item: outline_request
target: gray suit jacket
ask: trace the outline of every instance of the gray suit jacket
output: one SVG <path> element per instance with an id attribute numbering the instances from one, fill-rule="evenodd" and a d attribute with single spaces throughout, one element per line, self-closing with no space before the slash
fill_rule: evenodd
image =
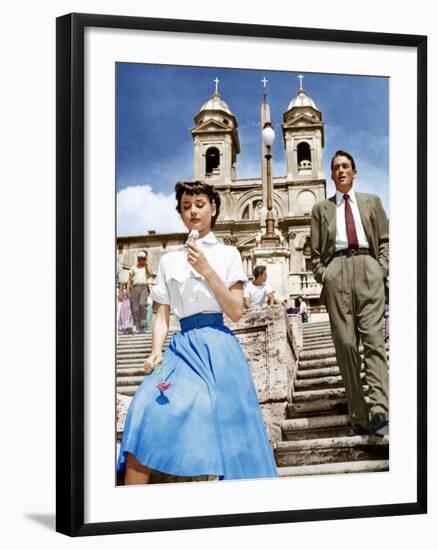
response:
<path id="1" fill-rule="evenodd" d="M 317 282 L 322 283 L 324 273 L 335 252 L 336 240 L 336 194 L 329 198 L 314 205 L 312 210 L 311 227 L 311 258 L 314 277 Z M 386 277 L 389 272 L 389 226 L 386 214 L 378 196 L 366 193 L 355 192 L 362 222 L 369 245 L 371 254 L 379 263 Z"/>

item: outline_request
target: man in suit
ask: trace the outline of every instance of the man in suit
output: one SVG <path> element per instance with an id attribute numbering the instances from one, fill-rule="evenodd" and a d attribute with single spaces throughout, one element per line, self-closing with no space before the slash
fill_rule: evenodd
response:
<path id="1" fill-rule="evenodd" d="M 338 364 L 345 386 L 351 426 L 348 435 L 369 435 L 382 436 L 389 432 L 388 372 L 383 331 L 383 323 L 385 296 L 385 282 L 389 269 L 389 234 L 388 221 L 380 199 L 374 195 L 354 191 L 353 186 L 356 170 L 354 159 L 347 151 L 337 151 L 331 161 L 331 175 L 336 187 L 336 194 L 328 199 L 315 204 L 312 211 L 311 228 L 311 257 L 315 280 L 323 285 L 321 299 L 327 305 Z M 369 407 L 364 398 L 360 373 L 361 359 L 359 352 L 360 339 L 364 348 L 364 362 L 366 377 L 369 388 Z"/>

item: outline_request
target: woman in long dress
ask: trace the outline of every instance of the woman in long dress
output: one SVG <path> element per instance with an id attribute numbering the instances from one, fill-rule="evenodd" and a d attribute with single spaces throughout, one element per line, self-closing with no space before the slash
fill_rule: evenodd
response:
<path id="1" fill-rule="evenodd" d="M 198 239 L 162 256 L 157 273 L 157 281 L 152 290 L 152 298 L 158 305 L 152 333 L 152 352 L 145 362 L 146 376 L 132 400 L 126 419 L 117 468 L 118 473 L 125 473 L 124 485 L 148 483 L 152 469 L 177 476 L 216 476 L 220 479 L 241 479 L 277 477 L 277 470 L 247 361 L 235 335 L 223 322 L 223 312 L 234 322 L 240 321 L 243 309 L 243 285 L 247 279 L 237 247 L 220 244 L 211 230 L 219 214 L 221 198 L 211 185 L 201 182 L 179 182 L 175 187 L 178 211 L 191 236 L 197 233 Z M 163 357 L 161 351 L 168 331 L 171 308 L 180 321 L 181 331 L 174 334 Z"/>
<path id="2" fill-rule="evenodd" d="M 127 289 L 127 283 L 123 283 L 119 293 L 118 299 L 121 303 L 118 319 L 118 330 L 119 334 L 131 334 L 133 331 L 134 321 L 131 308 L 130 300 Z"/>

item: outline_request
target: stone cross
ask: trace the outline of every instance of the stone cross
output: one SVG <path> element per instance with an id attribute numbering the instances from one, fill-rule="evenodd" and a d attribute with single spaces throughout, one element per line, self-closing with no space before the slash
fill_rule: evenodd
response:
<path id="1" fill-rule="evenodd" d="M 218 93 L 218 87 L 219 79 L 216 77 L 214 80 L 216 88 L 215 87 L 215 92 Z"/>
<path id="2" fill-rule="evenodd" d="M 265 77 L 260 81 L 263 82 L 264 86 L 265 89 L 266 87 L 266 85 L 268 81 Z"/>
<path id="3" fill-rule="evenodd" d="M 303 89 L 302 83 L 303 77 L 304 79 L 303 75 L 299 74 L 297 78 L 300 80 L 300 89 Z"/>

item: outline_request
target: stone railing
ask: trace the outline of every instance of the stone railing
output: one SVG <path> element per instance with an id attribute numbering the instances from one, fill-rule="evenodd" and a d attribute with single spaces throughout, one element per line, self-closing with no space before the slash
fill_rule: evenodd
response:
<path id="1" fill-rule="evenodd" d="M 301 322 L 298 315 L 288 317 L 282 305 L 277 305 L 245 311 L 243 316 L 239 323 L 232 323 L 226 320 L 226 324 L 232 329 L 241 344 L 249 365 L 269 436 L 272 443 L 280 441 L 282 437 L 281 430 L 281 421 L 285 420 L 287 404 L 291 399 L 298 363 Z"/>
<path id="2" fill-rule="evenodd" d="M 318 284 L 315 280 L 312 272 L 296 272 L 294 273 L 290 273 L 290 292 L 293 294 L 301 294 L 305 296 L 308 295 L 317 296 L 321 293 L 322 285 Z"/>

